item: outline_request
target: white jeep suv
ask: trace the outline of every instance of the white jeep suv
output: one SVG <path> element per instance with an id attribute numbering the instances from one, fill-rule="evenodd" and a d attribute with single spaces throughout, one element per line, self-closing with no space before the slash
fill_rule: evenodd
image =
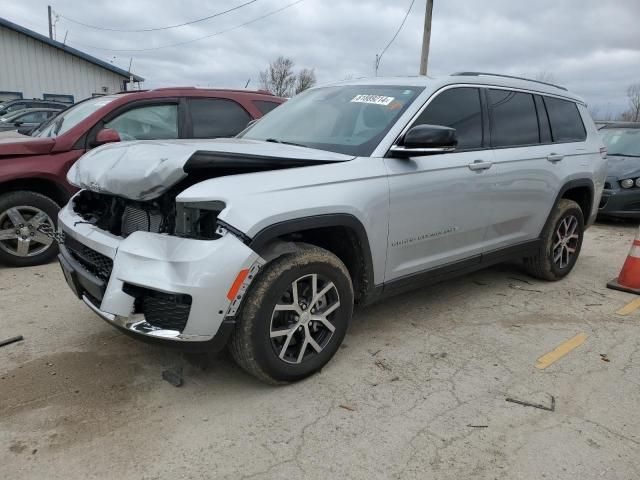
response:
<path id="1" fill-rule="evenodd" d="M 234 139 L 145 141 L 103 146 L 86 154 L 69 170 L 68 181 L 82 189 L 60 213 L 58 239 L 62 242 L 59 260 L 68 283 L 78 297 L 107 322 L 134 336 L 180 346 L 214 350 L 229 344 L 233 357 L 244 369 L 263 380 L 275 383 L 296 381 L 322 368 L 333 356 L 344 338 L 354 307 L 408 288 L 414 288 L 510 259 L 522 259 L 529 272 L 540 279 L 558 280 L 571 271 L 579 255 L 585 228 L 595 217 L 604 182 L 606 153 L 583 100 L 561 87 L 514 77 L 468 72 L 437 79 L 422 77 L 359 80 L 313 88 L 283 104 Z"/>

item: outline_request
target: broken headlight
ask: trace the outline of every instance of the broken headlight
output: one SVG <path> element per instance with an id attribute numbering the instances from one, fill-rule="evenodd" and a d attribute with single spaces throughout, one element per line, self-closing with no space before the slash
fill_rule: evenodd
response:
<path id="1" fill-rule="evenodd" d="M 210 240 L 219 238 L 218 227 L 217 223 L 219 214 L 226 206 L 223 201 L 209 201 L 205 202 L 176 202 L 175 235 L 199 239 L 206 239 Z"/>

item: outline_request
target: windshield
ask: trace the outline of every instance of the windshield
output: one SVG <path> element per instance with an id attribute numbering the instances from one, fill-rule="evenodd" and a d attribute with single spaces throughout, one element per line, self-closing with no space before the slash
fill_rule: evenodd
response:
<path id="1" fill-rule="evenodd" d="M 31 136 L 40 137 L 55 137 L 63 134 L 75 126 L 94 112 L 116 99 L 116 96 L 104 96 L 89 99 L 81 102 L 69 108 L 42 125 L 33 132 Z"/>
<path id="2" fill-rule="evenodd" d="M 287 143 L 356 156 L 369 156 L 400 116 L 423 89 L 424 87 L 347 85 L 312 89 L 297 96 L 275 109 L 252 126 L 239 135 L 244 138 L 282 143 Z"/>
<path id="3" fill-rule="evenodd" d="M 614 156 L 627 156 L 640 157 L 640 129 L 626 128 L 611 128 L 600 130 L 603 141 L 607 148 L 607 155 Z"/>

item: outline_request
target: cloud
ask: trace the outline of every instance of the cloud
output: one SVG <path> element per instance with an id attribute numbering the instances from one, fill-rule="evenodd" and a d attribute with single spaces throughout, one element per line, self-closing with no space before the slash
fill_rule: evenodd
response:
<path id="1" fill-rule="evenodd" d="M 260 0 L 229 14 L 182 28 L 146 33 L 118 33 L 90 29 L 70 22 L 65 17 L 100 26 L 124 29 L 150 28 L 184 22 L 239 5 L 244 0 L 227 0 L 219 2 L 138 0 L 134 2 L 104 2 L 97 8 L 94 3 L 75 0 L 58 0 L 53 8 L 64 16 L 57 21 L 58 38 L 63 38 L 66 31 L 68 44 L 125 68 L 133 57 L 133 71 L 147 78 L 146 87 L 186 85 L 241 87 L 251 78 L 251 87 L 257 88 L 258 73 L 272 59 L 280 54 L 292 57 L 299 67 L 315 68 L 320 83 L 374 74 L 375 57 L 392 37 L 408 8 L 410 0 L 309 0 L 245 27 L 183 46 L 143 52 L 112 52 L 87 47 L 88 45 L 111 49 L 134 49 L 154 47 L 186 41 L 233 27 L 285 6 L 294 0 Z M 532 76 L 546 72 L 602 110 L 617 113 L 627 107 L 626 91 L 627 85 L 640 82 L 640 47 L 637 24 L 640 13 L 640 3 L 636 0 L 599 1 L 593 0 L 540 0 L 536 2 L 505 0 L 435 0 L 429 69 L 431 75 L 443 75 L 462 70 L 474 70 Z M 417 0 L 403 30 L 383 57 L 379 75 L 414 75 L 418 72 L 425 5 L 424 0 Z M 2 16 L 41 33 L 47 33 L 46 0 L 33 0 L 27 5 L 19 0 L 4 0 Z"/>

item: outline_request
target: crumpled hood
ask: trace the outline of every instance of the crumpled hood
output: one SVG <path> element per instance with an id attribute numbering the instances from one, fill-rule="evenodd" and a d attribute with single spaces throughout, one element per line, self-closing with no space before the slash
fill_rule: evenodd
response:
<path id="1" fill-rule="evenodd" d="M 325 163 L 346 161 L 355 158 L 346 155 L 296 146 L 233 138 L 209 140 L 166 140 L 113 143 L 92 150 L 79 159 L 68 172 L 67 178 L 72 185 L 97 192 L 111 194 L 135 200 L 146 201 L 158 197 L 187 176 L 185 166 L 190 159 L 199 160 L 195 166 L 200 175 L 208 174 L 212 177 Z"/>
<path id="2" fill-rule="evenodd" d="M 607 176 L 611 176 L 616 177 L 620 180 L 628 178 L 635 178 L 640 177 L 640 157 L 609 156 L 607 158 Z"/>

